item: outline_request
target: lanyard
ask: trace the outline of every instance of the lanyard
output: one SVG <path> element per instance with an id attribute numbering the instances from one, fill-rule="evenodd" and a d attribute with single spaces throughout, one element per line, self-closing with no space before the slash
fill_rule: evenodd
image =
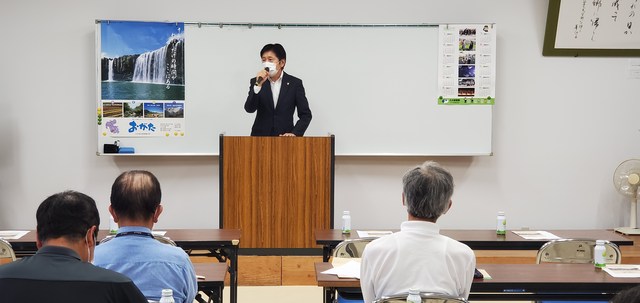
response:
<path id="1" fill-rule="evenodd" d="M 137 231 L 128 231 L 130 232 L 125 232 L 119 233 L 114 237 L 132 236 L 137 236 L 154 238 L 154 235 L 153 237 L 152 233 Z"/>

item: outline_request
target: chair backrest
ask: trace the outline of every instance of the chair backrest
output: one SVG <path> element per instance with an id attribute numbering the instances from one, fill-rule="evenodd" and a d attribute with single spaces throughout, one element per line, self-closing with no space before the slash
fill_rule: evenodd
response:
<path id="1" fill-rule="evenodd" d="M 441 294 L 433 293 L 420 293 L 421 298 L 423 303 L 468 303 L 468 301 L 461 297 L 458 297 Z M 374 301 L 374 303 L 406 303 L 408 294 L 404 293 L 390 296 L 384 296 L 381 298 Z"/>
<path id="2" fill-rule="evenodd" d="M 102 244 L 107 242 L 113 239 L 114 237 L 115 239 L 115 235 L 111 235 L 107 236 L 99 241 L 99 244 Z"/>
<path id="3" fill-rule="evenodd" d="M 333 258 L 361 258 L 364 250 L 365 246 L 374 239 L 352 239 L 350 240 L 346 240 L 338 244 L 333 251 Z"/>
<path id="4" fill-rule="evenodd" d="M 0 264 L 3 264 L 15 261 L 16 259 L 15 253 L 11 245 L 8 241 L 5 240 L 0 238 Z"/>
<path id="5" fill-rule="evenodd" d="M 594 259 L 594 249 L 596 242 L 595 240 L 587 239 L 561 239 L 557 240 L 553 240 L 544 244 L 538 251 L 536 259 L 536 263 L 593 263 Z M 605 263 L 610 264 L 621 264 L 621 253 L 617 245 L 609 241 L 605 241 L 606 254 Z"/>
<path id="6" fill-rule="evenodd" d="M 154 238 L 160 242 L 164 244 L 172 245 L 173 246 L 177 246 L 175 242 L 169 238 L 164 236 L 154 234 Z"/>
<path id="7" fill-rule="evenodd" d="M 175 242 L 169 238 L 164 236 L 154 234 L 154 239 L 155 239 L 164 244 L 172 245 L 173 246 L 177 246 Z M 109 241 L 115 237 L 114 235 L 110 235 L 101 240 L 100 240 L 99 244 L 102 244 Z"/>

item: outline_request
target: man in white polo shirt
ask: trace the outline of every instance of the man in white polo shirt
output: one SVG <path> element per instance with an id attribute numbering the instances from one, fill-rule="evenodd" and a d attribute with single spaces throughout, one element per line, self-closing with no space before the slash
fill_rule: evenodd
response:
<path id="1" fill-rule="evenodd" d="M 432 292 L 468 298 L 475 268 L 475 257 L 473 252 L 468 246 L 450 238 L 439 234 L 439 228 L 436 224 L 436 220 L 450 209 L 454 185 L 451 174 L 434 162 L 427 162 L 407 172 L 403 178 L 403 204 L 407 207 L 408 221 L 401 223 L 401 231 L 374 241 L 367 245 L 363 253 L 361 269 L 361 286 L 365 303 L 382 297 L 407 292 L 411 288 L 424 292 Z"/>

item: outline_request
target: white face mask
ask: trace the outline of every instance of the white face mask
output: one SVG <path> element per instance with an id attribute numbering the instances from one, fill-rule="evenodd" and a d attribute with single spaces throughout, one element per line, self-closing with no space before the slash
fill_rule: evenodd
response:
<path id="1" fill-rule="evenodd" d="M 269 69 L 269 76 L 273 77 L 273 76 L 277 75 L 278 71 L 276 66 L 275 63 L 266 61 L 264 62 L 263 63 L 263 67 Z"/>
<path id="2" fill-rule="evenodd" d="M 87 239 L 85 239 L 85 242 L 87 246 L 87 254 L 88 258 L 87 262 L 93 264 L 94 260 L 94 256 L 91 253 L 91 248 L 89 244 Z M 94 237 L 94 243 L 97 243 L 97 239 L 98 238 Z"/>
<path id="3" fill-rule="evenodd" d="M 87 254 L 88 258 L 87 262 L 89 263 L 93 263 L 93 258 L 91 254 L 91 250 L 89 245 L 88 242 L 89 241 L 86 241 L 87 249 Z"/>

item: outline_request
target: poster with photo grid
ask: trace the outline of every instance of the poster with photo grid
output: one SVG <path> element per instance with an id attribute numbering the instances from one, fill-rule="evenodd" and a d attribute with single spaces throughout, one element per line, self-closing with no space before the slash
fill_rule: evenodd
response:
<path id="1" fill-rule="evenodd" d="M 439 26 L 438 88 L 438 104 L 445 105 L 495 105 L 496 24 L 450 24 Z"/>

